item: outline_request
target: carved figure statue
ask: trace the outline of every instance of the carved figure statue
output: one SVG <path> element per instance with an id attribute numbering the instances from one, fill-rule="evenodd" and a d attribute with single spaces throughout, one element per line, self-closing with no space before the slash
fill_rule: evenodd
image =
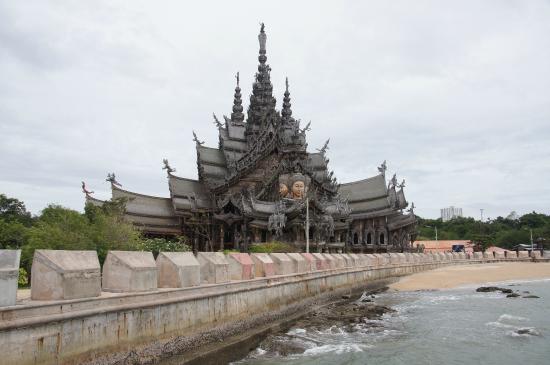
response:
<path id="1" fill-rule="evenodd" d="M 171 173 L 176 171 L 175 169 L 171 168 L 167 159 L 163 159 L 163 161 L 164 167 L 162 169 L 167 171 L 168 174 L 172 174 Z"/>
<path id="2" fill-rule="evenodd" d="M 222 128 L 223 126 L 223 125 L 219 120 L 215 114 L 216 113 L 213 113 L 214 123 L 218 128 Z"/>
<path id="3" fill-rule="evenodd" d="M 92 194 L 95 192 L 93 191 L 91 191 L 87 190 L 86 185 L 84 181 L 82 181 L 82 190 L 84 194 L 88 197 Z"/>
<path id="4" fill-rule="evenodd" d="M 397 185 L 397 178 L 395 173 L 389 182 L 388 185 L 388 189 L 393 186 L 393 187 L 397 187 L 398 183 Z"/>
<path id="5" fill-rule="evenodd" d="M 300 180 L 298 180 L 293 183 L 292 188 L 292 198 L 295 199 L 303 199 L 305 194 L 305 185 L 304 181 Z"/>
<path id="6" fill-rule="evenodd" d="M 382 164 L 378 167 L 378 171 L 383 175 L 385 175 L 385 173 L 387 169 L 387 167 L 386 160 L 384 160 Z"/>
<path id="7" fill-rule="evenodd" d="M 330 137 L 324 144 L 321 148 L 322 149 L 318 149 L 316 150 L 324 154 L 328 149 L 328 145 L 330 140 Z"/>
<path id="8" fill-rule="evenodd" d="M 414 211 L 415 207 L 414 202 L 412 202 L 410 208 L 406 211 L 408 212 L 413 215 L 414 215 Z"/>
<path id="9" fill-rule="evenodd" d="M 193 141 L 195 141 L 197 145 L 201 146 L 202 145 L 206 142 L 202 141 L 200 141 L 197 136 L 195 132 L 193 130 L 192 134 L 193 132 Z"/>
<path id="10" fill-rule="evenodd" d="M 311 130 L 310 124 L 311 126 L 311 121 L 309 121 L 303 129 L 299 129 L 300 133 L 303 134 L 306 132 Z"/>
<path id="11" fill-rule="evenodd" d="M 397 186 L 402 189 L 403 188 L 405 187 L 405 179 L 403 179 L 403 180 L 400 185 L 399 183 Z"/>
<path id="12" fill-rule="evenodd" d="M 279 186 L 279 194 L 281 198 L 284 198 L 288 196 L 289 190 L 287 185 L 283 183 L 280 183 Z"/>
<path id="13" fill-rule="evenodd" d="M 123 186 L 116 180 L 116 177 L 114 171 L 113 173 L 108 173 L 106 181 L 110 182 L 113 185 L 121 187 Z"/>

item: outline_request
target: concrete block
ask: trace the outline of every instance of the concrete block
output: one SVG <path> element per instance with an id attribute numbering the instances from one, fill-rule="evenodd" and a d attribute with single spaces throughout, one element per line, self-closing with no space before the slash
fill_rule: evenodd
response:
<path id="1" fill-rule="evenodd" d="M 367 266 L 370 267 L 378 267 L 382 264 L 380 264 L 379 259 L 376 254 L 364 254 L 365 257 L 367 261 Z"/>
<path id="2" fill-rule="evenodd" d="M 466 260 L 467 258 L 466 253 L 464 252 L 459 252 L 458 254 L 459 260 Z"/>
<path id="3" fill-rule="evenodd" d="M 502 260 L 505 259 L 505 252 L 503 251 L 499 252 L 494 252 L 494 258 L 498 260 Z"/>
<path id="4" fill-rule="evenodd" d="M 104 291 L 113 292 L 135 292 L 156 290 L 158 284 L 156 263 L 151 252 L 135 251 L 109 251 L 103 266 L 103 270 L 102 287 Z"/>
<path id="5" fill-rule="evenodd" d="M 345 268 L 347 264 L 346 261 L 342 255 L 338 253 L 333 253 L 335 254 L 331 254 L 335 259 L 337 268 Z"/>
<path id="6" fill-rule="evenodd" d="M 488 260 L 493 260 L 494 258 L 494 256 L 492 252 L 483 252 L 483 259 Z"/>
<path id="7" fill-rule="evenodd" d="M 517 258 L 517 254 L 516 251 L 506 251 L 505 254 L 506 258 L 509 259 L 515 259 Z"/>
<path id="8" fill-rule="evenodd" d="M 543 253 L 543 257 L 546 258 L 550 258 L 550 251 L 548 250 L 544 250 Z"/>
<path id="9" fill-rule="evenodd" d="M 222 252 L 198 252 L 196 257 L 200 265 L 200 272 L 201 282 L 210 284 L 230 282 L 229 269 L 229 264 L 225 256 Z"/>
<path id="10" fill-rule="evenodd" d="M 307 261 L 308 269 L 308 271 L 316 271 L 317 269 L 317 262 L 316 258 L 311 254 L 313 253 L 301 253 L 302 257 Z"/>
<path id="11" fill-rule="evenodd" d="M 330 264 L 326 257 L 321 253 L 312 253 L 312 255 L 316 260 L 316 269 L 319 270 L 326 270 L 330 269 Z"/>
<path id="12" fill-rule="evenodd" d="M 529 252 L 527 251 L 518 251 L 517 254 L 518 258 L 523 259 L 528 258 L 529 256 Z"/>
<path id="13" fill-rule="evenodd" d="M 326 259 L 330 269 L 334 269 L 338 268 L 337 261 L 337 259 L 331 254 L 326 253 L 324 254 L 323 254 Z"/>
<path id="14" fill-rule="evenodd" d="M 356 267 L 361 267 L 365 266 L 365 262 L 364 261 L 358 254 L 351 253 L 346 255 L 353 261 L 353 266 Z"/>
<path id="15" fill-rule="evenodd" d="M 483 253 L 481 252 L 474 252 L 473 255 L 473 259 L 478 260 L 484 259 L 483 258 Z"/>
<path id="16" fill-rule="evenodd" d="M 453 253 L 451 252 L 446 252 L 445 255 L 447 261 L 452 261 L 454 258 Z"/>
<path id="17" fill-rule="evenodd" d="M 255 276 L 255 272 L 254 263 L 251 258 L 247 253 L 230 253 L 226 255 L 226 259 L 229 265 L 229 275 L 231 280 L 252 280 Z"/>
<path id="18" fill-rule="evenodd" d="M 310 271 L 310 266 L 309 261 L 304 258 L 301 253 L 287 253 L 287 256 L 291 259 L 293 267 L 293 272 L 298 273 L 304 273 Z"/>
<path id="19" fill-rule="evenodd" d="M 405 264 L 406 262 L 406 257 L 404 253 L 392 253 L 388 255 L 390 256 L 390 262 L 393 264 Z"/>
<path id="20" fill-rule="evenodd" d="M 31 299 L 36 300 L 61 300 L 95 297 L 101 295 L 101 280 L 100 265 L 96 251 L 43 250 L 36 250 L 34 253 L 31 271 Z"/>
<path id="21" fill-rule="evenodd" d="M 250 256 L 254 264 L 255 273 L 255 277 L 270 277 L 275 276 L 275 265 L 271 257 L 266 253 L 251 253 Z"/>
<path id="22" fill-rule="evenodd" d="M 535 259 L 540 259 L 541 257 L 541 252 L 538 250 L 533 250 L 531 253 L 530 257 L 534 258 Z"/>
<path id="23" fill-rule="evenodd" d="M 158 288 L 180 288 L 196 286 L 200 285 L 200 265 L 198 261 L 195 257 L 192 252 L 160 252 L 156 260 L 158 283 Z"/>
<path id="24" fill-rule="evenodd" d="M 377 259 L 378 266 L 385 266 L 390 264 L 390 260 L 388 255 L 386 254 L 374 254 L 374 255 Z"/>
<path id="25" fill-rule="evenodd" d="M 18 285 L 20 258 L 21 250 L 2 250 L 0 252 L 0 307 L 14 305 L 16 304 L 16 300 Z"/>
<path id="26" fill-rule="evenodd" d="M 294 264 L 292 260 L 286 253 L 271 253 L 270 256 L 274 262 L 275 270 L 276 275 L 286 275 L 294 273 Z"/>
<path id="27" fill-rule="evenodd" d="M 460 256 L 458 252 L 452 252 L 453 260 L 460 260 Z"/>

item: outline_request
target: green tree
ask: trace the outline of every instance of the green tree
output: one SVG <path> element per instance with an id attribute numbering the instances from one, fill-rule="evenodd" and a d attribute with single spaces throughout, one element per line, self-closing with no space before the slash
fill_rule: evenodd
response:
<path id="1" fill-rule="evenodd" d="M 18 222 L 26 226 L 30 226 L 32 223 L 32 218 L 30 213 L 26 209 L 24 203 L 15 198 L 9 198 L 4 194 L 0 194 L 0 218 L 6 222 Z"/>

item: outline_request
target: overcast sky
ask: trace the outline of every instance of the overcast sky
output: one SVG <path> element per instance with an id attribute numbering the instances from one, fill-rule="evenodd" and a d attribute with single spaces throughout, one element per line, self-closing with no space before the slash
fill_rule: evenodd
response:
<path id="1" fill-rule="evenodd" d="M 451 205 L 464 208 L 464 214 L 479 217 L 479 208 L 485 209 L 485 217 L 537 211 L 550 213 L 550 1 L 541 1 L 284 1 L 194 1 L 0 1 L 0 192 L 24 201 L 34 214 L 52 202 L 82 211 L 84 202 L 79 182 L 84 179 L 97 198 L 110 198 L 109 184 L 104 179 L 113 170 L 126 190 L 167 197 L 169 193 L 162 160 L 167 157 L 179 176 L 197 178 L 192 129 L 210 146 L 217 146 L 217 132 L 211 114 L 230 115 L 236 74 L 239 70 L 246 108 L 257 63 L 259 22 L 266 22 L 268 58 L 277 106 L 281 106 L 285 75 L 289 77 L 294 116 L 313 125 L 308 135 L 309 150 L 317 149 L 330 136 L 329 163 L 341 183 L 376 175 L 376 167 L 386 158 L 390 174 L 406 179 L 406 197 L 417 205 L 417 215 L 438 218 L 440 208 Z"/>

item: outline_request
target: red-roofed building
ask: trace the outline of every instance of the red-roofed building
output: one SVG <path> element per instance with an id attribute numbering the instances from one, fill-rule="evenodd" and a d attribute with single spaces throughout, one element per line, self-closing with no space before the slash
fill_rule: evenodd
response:
<path id="1" fill-rule="evenodd" d="M 466 252 L 473 252 L 473 243 L 469 240 L 425 240 L 421 241 L 413 241 L 413 250 L 420 246 L 424 246 L 424 252 L 451 252 L 453 245 L 463 245 Z"/>

